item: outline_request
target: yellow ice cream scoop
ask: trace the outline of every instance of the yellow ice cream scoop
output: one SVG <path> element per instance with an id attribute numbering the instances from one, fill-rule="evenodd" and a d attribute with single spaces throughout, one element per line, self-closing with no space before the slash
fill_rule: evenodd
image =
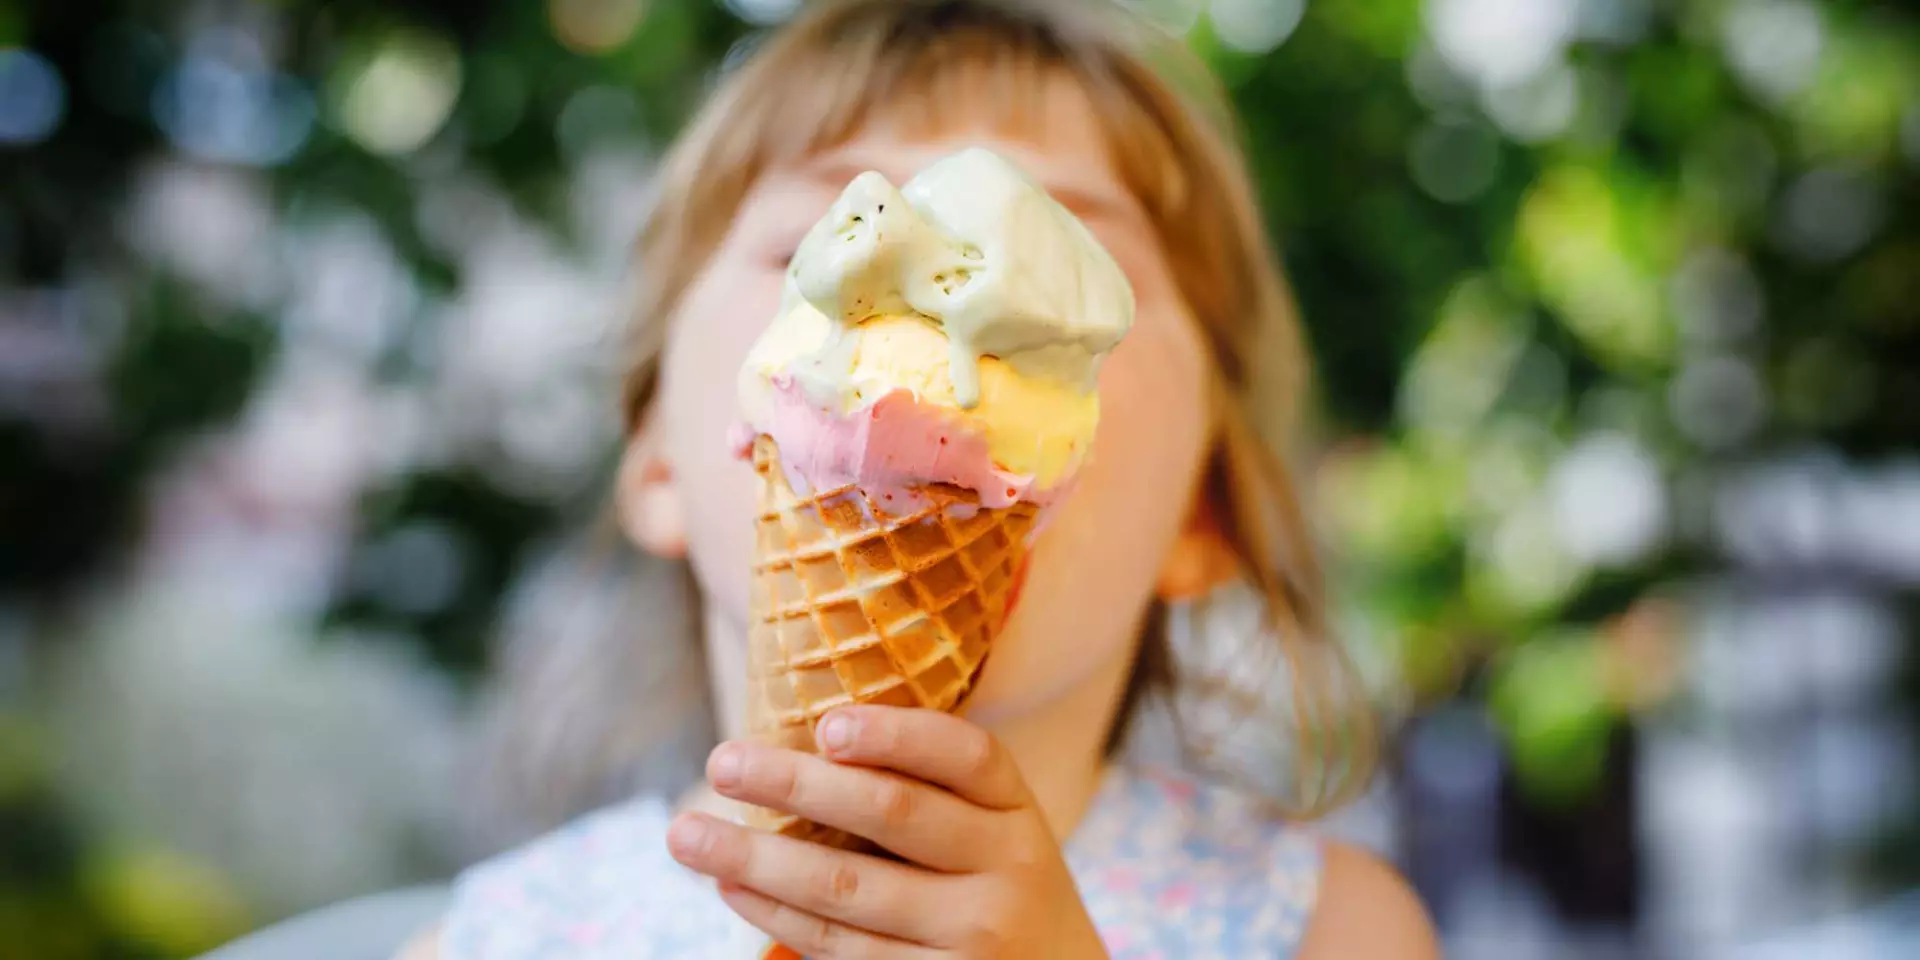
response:
<path id="1" fill-rule="evenodd" d="M 743 369 L 745 391 L 762 392 L 776 375 L 794 376 L 818 402 L 830 403 L 841 416 L 863 408 L 895 389 L 910 390 L 921 403 L 937 406 L 984 439 L 997 468 L 1032 478 L 1037 487 L 1048 488 L 1069 476 L 1078 467 L 1092 443 L 1100 414 L 1097 394 L 1050 378 L 1023 375 L 1001 359 L 987 355 L 979 363 L 979 400 L 970 408 L 963 408 L 957 399 L 948 361 L 951 348 L 947 337 L 927 319 L 912 315 L 876 316 L 841 334 L 825 316 L 804 302 L 792 306 L 755 346 Z M 825 350 L 826 339 L 837 336 L 845 339 Z"/>

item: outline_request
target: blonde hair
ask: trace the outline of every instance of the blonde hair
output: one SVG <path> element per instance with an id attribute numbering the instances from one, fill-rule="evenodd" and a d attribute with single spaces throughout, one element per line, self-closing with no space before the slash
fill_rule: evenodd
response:
<path id="1" fill-rule="evenodd" d="M 976 102 L 1005 111 L 997 120 L 1015 129 L 1034 130 L 1042 79 L 1058 71 L 1072 79 L 1090 100 L 1118 170 L 1147 212 L 1183 298 L 1198 321 L 1211 359 L 1214 430 L 1200 495 L 1267 614 L 1259 642 L 1284 656 L 1294 769 L 1286 797 L 1273 797 L 1297 816 L 1320 813 L 1349 799 L 1364 785 L 1372 763 L 1372 728 L 1346 657 L 1328 638 L 1321 578 L 1295 489 L 1277 454 L 1292 438 L 1308 373 L 1295 307 L 1264 228 L 1225 98 L 1210 75 L 1176 40 L 1101 0 L 831 0 L 811 6 L 723 82 L 664 160 L 660 199 L 638 243 L 641 298 L 623 396 L 629 427 L 638 428 L 654 397 L 669 320 L 686 290 L 712 257 L 749 190 L 765 171 L 846 142 L 875 117 L 936 125 L 944 103 Z M 1166 630 L 1167 607 L 1155 601 L 1110 749 L 1145 696 L 1173 694 L 1178 683 Z M 1227 702 L 1243 720 L 1271 702 L 1271 674 L 1250 678 L 1237 666 L 1238 678 L 1189 678 L 1208 701 Z M 1221 756 L 1209 744 L 1187 742 L 1190 758 Z"/>

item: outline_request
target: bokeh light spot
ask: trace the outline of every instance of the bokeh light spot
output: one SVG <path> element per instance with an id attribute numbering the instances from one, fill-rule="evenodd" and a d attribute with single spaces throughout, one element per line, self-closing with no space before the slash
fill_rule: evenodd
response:
<path id="1" fill-rule="evenodd" d="M 1305 0 L 1212 0 L 1209 16 L 1216 36 L 1227 47 L 1249 54 L 1264 54 L 1280 46 L 1296 29 L 1304 12 Z"/>
<path id="2" fill-rule="evenodd" d="M 1518 252 L 1534 275 L 1544 298 L 1573 332 L 1589 344 L 1599 356 L 1621 365 L 1639 365 L 1662 360 L 1672 348 L 1672 330 L 1661 307 L 1659 281 L 1638 261 L 1645 252 L 1632 246 L 1629 218 L 1634 213 L 1609 177 L 1586 167 L 1568 166 L 1547 171 L 1522 202 L 1517 227 Z"/>
<path id="3" fill-rule="evenodd" d="M 1408 163 L 1415 182 L 1432 197 L 1446 203 L 1461 203 L 1479 196 L 1493 183 L 1499 168 L 1499 142 L 1484 126 L 1463 122 L 1436 121 L 1427 125 L 1413 139 L 1409 146 Z"/>
<path id="4" fill-rule="evenodd" d="M 1758 329 L 1764 305 L 1759 281 L 1745 261 L 1731 252 L 1716 247 L 1697 250 L 1686 258 L 1671 277 L 1669 295 L 1670 306 L 1680 322 L 1682 336 L 1692 342 L 1706 344 L 1728 343 L 1748 337 Z"/>
<path id="5" fill-rule="evenodd" d="M 1758 375 L 1746 360 L 1734 356 L 1714 355 L 1693 361 L 1683 368 L 1669 385 L 1668 404 L 1672 420 L 1681 433 L 1705 449 L 1722 449 L 1735 446 L 1748 439 L 1759 429 L 1766 415 L 1766 394 Z"/>
<path id="6" fill-rule="evenodd" d="M 155 122 L 179 150 L 201 159 L 268 167 L 288 160 L 305 144 L 313 126 L 315 111 L 312 96 L 300 79 L 272 70 L 262 55 L 259 38 L 238 29 L 209 29 L 193 38 L 186 56 L 160 80 L 151 97 Z"/>
<path id="7" fill-rule="evenodd" d="M 555 136 L 562 150 L 571 158 L 583 157 L 594 145 L 610 140 L 630 138 L 637 134 L 638 104 L 629 91 L 612 86 L 596 86 L 583 89 L 571 96 L 555 121 Z"/>
<path id="8" fill-rule="evenodd" d="M 1728 7 L 1720 24 L 1721 41 L 1730 65 L 1748 87 L 1765 96 L 1781 101 L 1802 90 L 1813 77 L 1822 53 L 1824 30 L 1819 10 L 1804 0 L 1742 0 Z"/>
<path id="9" fill-rule="evenodd" d="M 1425 9 L 1427 28 L 1437 50 L 1459 71 L 1489 85 L 1511 85 L 1523 81 L 1558 61 L 1576 25 L 1575 0 L 1428 0 Z"/>
<path id="10" fill-rule="evenodd" d="M 1489 85 L 1483 90 L 1482 103 L 1488 115 L 1511 137 L 1525 143 L 1537 143 L 1551 139 L 1565 132 L 1573 121 L 1580 105 L 1580 90 L 1577 75 L 1565 63 L 1555 62 L 1520 80 Z"/>
<path id="11" fill-rule="evenodd" d="M 1584 438 L 1555 465 L 1550 483 L 1556 527 L 1561 542 L 1574 557 L 1597 566 L 1622 567 L 1640 560 L 1665 537 L 1667 521 L 1666 495 L 1658 466 L 1647 451 L 1627 435 L 1608 432 Z"/>
<path id="12" fill-rule="evenodd" d="M 339 128 L 368 151 L 384 154 L 404 154 L 421 146 L 445 123 L 461 87 L 461 65 L 456 49 L 441 35 L 420 31 L 397 31 L 356 56 L 348 57 L 330 78 L 334 119 Z"/>
<path id="13" fill-rule="evenodd" d="M 801 0 L 724 0 L 724 5 L 738 17 L 748 23 L 762 26 L 780 23 L 792 16 L 799 6 Z"/>
<path id="14" fill-rule="evenodd" d="M 39 55 L 24 49 L 0 50 L 0 143 L 18 145 L 38 143 L 52 134 L 64 114 L 66 102 L 65 86 L 55 68 Z"/>
<path id="15" fill-rule="evenodd" d="M 1796 180 L 1784 193 L 1773 228 L 1774 239 L 1784 248 L 1809 262 L 1828 263 L 1842 260 L 1857 251 L 1872 235 L 1884 215 L 1880 184 L 1863 172 L 1835 168 L 1814 169 Z"/>
<path id="16" fill-rule="evenodd" d="M 602 53 L 620 46 L 630 38 L 645 16 L 649 0 L 549 0 L 548 8 L 549 18 L 556 38 L 569 48 L 581 53 Z"/>

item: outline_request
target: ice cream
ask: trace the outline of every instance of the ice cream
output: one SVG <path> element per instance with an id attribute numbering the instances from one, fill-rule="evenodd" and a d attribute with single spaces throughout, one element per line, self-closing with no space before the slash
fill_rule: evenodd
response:
<path id="1" fill-rule="evenodd" d="M 1007 160 L 985 149 L 969 149 L 940 160 L 898 189 L 876 172 L 859 175 L 800 244 L 789 269 L 781 311 L 748 355 L 740 375 L 741 445 L 761 434 L 772 438 L 797 489 L 823 490 L 853 484 L 870 493 L 906 498 L 928 483 L 950 483 L 976 492 L 983 506 L 1003 507 L 1019 499 L 1047 505 L 1067 483 L 1089 450 L 1099 418 L 1095 381 L 1101 362 L 1131 326 L 1134 302 L 1123 272 L 1082 223 Z"/>
<path id="2" fill-rule="evenodd" d="M 1018 592 L 1031 539 L 1088 454 L 1099 419 L 1096 380 L 1102 360 L 1132 325 L 1133 297 L 1121 269 L 1080 222 L 1004 158 L 974 148 L 942 159 L 898 190 L 877 172 L 858 176 L 797 248 L 778 316 L 751 350 L 738 379 L 743 420 L 734 440 L 761 477 L 748 642 L 749 726 L 756 738 L 791 749 L 813 750 L 813 727 L 831 708 L 870 702 L 954 711 L 969 692 Z M 862 847 L 862 839 L 779 811 L 755 810 L 748 819 L 783 834 L 847 848 Z"/>

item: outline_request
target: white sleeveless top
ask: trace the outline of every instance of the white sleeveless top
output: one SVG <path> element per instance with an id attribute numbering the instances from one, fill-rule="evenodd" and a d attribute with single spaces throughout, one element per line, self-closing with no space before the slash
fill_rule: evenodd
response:
<path id="1" fill-rule="evenodd" d="M 1245 796 L 1173 775 L 1115 766 L 1064 851 L 1089 913 L 1114 958 L 1288 958 L 1294 955 L 1315 903 L 1321 866 L 1320 842 L 1301 830 L 1275 822 Z M 673 810 L 655 797 L 600 811 L 525 847 L 473 868 L 459 879 L 441 941 L 441 960 L 647 960 L 688 957 L 753 959 L 766 944 L 766 937 L 737 918 L 719 899 L 710 880 L 682 867 L 666 852 L 665 833 Z"/>

